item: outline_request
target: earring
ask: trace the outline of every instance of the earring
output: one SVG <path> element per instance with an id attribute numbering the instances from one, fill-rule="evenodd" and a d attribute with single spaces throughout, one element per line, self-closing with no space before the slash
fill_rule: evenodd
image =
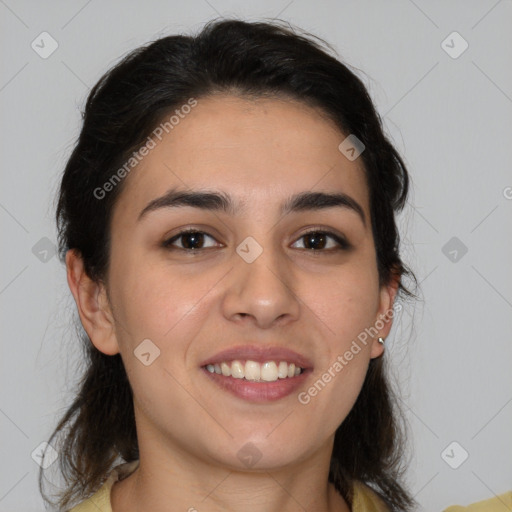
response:
<path id="1" fill-rule="evenodd" d="M 384 344 L 385 341 L 384 338 L 380 337 L 378 337 L 378 341 L 380 344 Z"/>

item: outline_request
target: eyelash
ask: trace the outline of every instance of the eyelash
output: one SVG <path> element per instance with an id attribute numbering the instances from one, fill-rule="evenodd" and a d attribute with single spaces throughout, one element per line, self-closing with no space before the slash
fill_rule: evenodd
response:
<path id="1" fill-rule="evenodd" d="M 338 248 L 322 249 L 300 249 L 312 253 L 317 253 L 324 252 L 329 253 L 336 252 L 340 250 L 348 250 L 353 247 L 342 237 L 333 232 L 318 228 L 314 228 L 302 234 L 297 240 L 299 240 L 311 234 L 319 234 L 326 235 L 334 240 L 338 244 Z M 212 235 L 194 228 L 189 228 L 180 232 L 163 242 L 163 247 L 169 250 L 179 250 L 190 254 L 193 253 L 198 253 L 207 249 L 203 248 L 197 249 L 190 249 L 173 246 L 172 244 L 182 236 L 190 233 L 207 235 L 213 239 L 215 239 Z"/>

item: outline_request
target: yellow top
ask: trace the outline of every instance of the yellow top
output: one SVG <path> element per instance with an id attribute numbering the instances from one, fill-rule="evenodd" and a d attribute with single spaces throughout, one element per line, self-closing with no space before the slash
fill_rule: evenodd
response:
<path id="1" fill-rule="evenodd" d="M 114 468 L 102 486 L 95 494 L 72 509 L 70 512 L 112 512 L 110 497 L 111 488 L 115 482 L 127 476 L 135 470 L 138 466 L 138 460 L 133 462 L 122 464 Z M 355 482 L 354 487 L 354 495 L 352 512 L 389 512 L 389 510 L 378 496 L 367 485 L 362 482 Z M 466 507 L 458 506 L 451 506 L 444 510 L 444 512 L 505 512 L 512 511 L 512 491 L 488 500 L 482 501 Z"/>
<path id="2" fill-rule="evenodd" d="M 92 496 L 72 509 L 70 512 L 112 512 L 110 498 L 111 488 L 115 482 L 126 477 L 136 469 L 138 465 L 138 460 L 133 462 L 122 464 L 114 468 L 100 489 Z M 380 499 L 368 486 L 361 482 L 355 482 L 354 489 L 353 512 L 388 512 L 388 510 Z"/>
<path id="3" fill-rule="evenodd" d="M 510 491 L 490 499 L 481 501 L 467 506 L 459 506 L 457 505 L 448 507 L 444 512 L 507 512 L 512 511 L 512 491 Z"/>

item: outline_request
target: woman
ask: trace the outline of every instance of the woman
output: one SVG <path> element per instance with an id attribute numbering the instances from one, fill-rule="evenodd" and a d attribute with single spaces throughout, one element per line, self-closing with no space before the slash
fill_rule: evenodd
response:
<path id="1" fill-rule="evenodd" d="M 51 436 L 63 435 L 59 464 L 68 484 L 58 503 L 60 509 L 124 511 L 205 510 L 292 511 L 411 510 L 414 501 L 399 479 L 404 467 L 398 412 L 386 378 L 383 356 L 399 296 L 414 296 L 403 284 L 403 276 L 414 277 L 401 261 L 395 215 L 405 204 L 409 181 L 404 163 L 383 133 L 381 123 L 364 85 L 346 66 L 327 53 L 318 42 L 277 24 L 231 21 L 210 22 L 197 37 L 167 36 L 128 55 L 93 87 L 86 104 L 81 135 L 63 174 L 57 211 L 60 249 L 81 321 L 87 366 L 77 397 Z"/>

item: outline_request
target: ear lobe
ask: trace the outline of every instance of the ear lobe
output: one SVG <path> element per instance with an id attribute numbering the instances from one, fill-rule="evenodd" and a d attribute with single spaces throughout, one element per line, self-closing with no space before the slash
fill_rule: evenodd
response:
<path id="1" fill-rule="evenodd" d="M 77 307 L 81 322 L 91 341 L 96 348 L 106 355 L 114 355 L 120 352 L 115 332 L 113 316 L 108 305 L 108 301 L 104 284 L 91 279 L 85 271 L 82 258 L 77 250 L 71 249 L 66 254 L 67 281 Z"/>
<path id="2" fill-rule="evenodd" d="M 389 334 L 392 327 L 392 318 L 393 306 L 398 290 L 400 282 L 400 275 L 396 273 L 392 273 L 392 277 L 387 285 L 383 285 L 380 290 L 380 299 L 379 308 L 375 323 L 375 328 L 379 331 L 372 343 L 371 358 L 378 357 L 384 352 L 384 345 L 378 342 L 378 336 L 386 339 Z"/>

